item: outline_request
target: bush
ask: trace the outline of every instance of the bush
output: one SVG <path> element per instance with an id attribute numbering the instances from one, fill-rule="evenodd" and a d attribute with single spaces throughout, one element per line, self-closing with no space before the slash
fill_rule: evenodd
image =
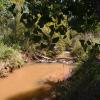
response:
<path id="1" fill-rule="evenodd" d="M 5 63 L 4 66 L 4 67 L 8 66 L 6 67 L 12 67 L 16 68 L 17 67 L 23 65 L 24 61 L 22 58 L 20 53 L 16 50 L 11 47 L 8 47 L 2 43 L 0 43 L 0 61 L 4 63 Z"/>
<path id="2" fill-rule="evenodd" d="M 85 53 L 81 45 L 79 40 L 77 40 L 76 42 L 75 40 L 74 46 L 71 52 L 72 55 L 78 58 L 76 59 L 79 60 L 83 59 L 83 58 L 85 54 Z"/>
<path id="3" fill-rule="evenodd" d="M 92 46 L 92 50 L 91 48 L 87 54 L 88 55 L 83 61 L 82 59 L 82 63 L 73 71 L 72 75 L 68 79 L 63 81 L 64 82 L 59 82 L 54 86 L 57 86 L 53 89 L 55 89 L 55 92 L 54 92 L 56 95 L 54 100 L 100 100 L 100 93 L 99 95 L 100 91 L 100 61 L 97 60 L 100 60 L 100 59 L 97 59 L 96 55 L 98 55 L 100 51 L 99 45 L 96 44 Z"/>
<path id="4" fill-rule="evenodd" d="M 56 53 L 59 54 L 63 52 L 64 50 L 65 52 L 66 47 L 66 43 L 64 39 L 62 38 L 60 38 L 58 42 L 58 44 L 57 42 L 55 47 L 56 49 Z"/>

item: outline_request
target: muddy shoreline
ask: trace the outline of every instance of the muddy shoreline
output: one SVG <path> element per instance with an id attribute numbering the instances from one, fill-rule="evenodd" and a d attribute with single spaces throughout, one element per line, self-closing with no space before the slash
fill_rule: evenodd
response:
<path id="1" fill-rule="evenodd" d="M 43 64 L 41 63 L 50 64 L 56 64 L 56 63 L 60 64 L 73 65 L 74 65 L 75 61 L 75 58 L 71 57 L 70 52 L 63 52 L 63 53 L 54 58 L 47 57 L 42 55 L 38 55 L 34 60 L 28 60 L 30 59 L 26 60 L 26 64 L 25 64 L 22 66 L 13 67 L 5 66 L 0 67 L 0 78 L 4 78 L 8 76 L 9 76 L 10 73 L 14 72 L 14 70 L 18 69 L 28 64 L 36 63 L 37 64 Z"/>
<path id="2" fill-rule="evenodd" d="M 65 77 L 66 75 L 66 78 L 70 76 L 72 68 L 73 68 L 73 66 L 67 65 L 65 63 L 64 67 L 63 64 L 54 63 L 50 63 L 46 64 L 47 63 L 43 63 L 37 64 L 39 63 L 35 63 L 31 64 L 27 64 L 23 67 L 17 70 L 13 70 L 15 71 L 7 77 L 8 78 L 0 79 L 0 87 L 1 91 L 0 92 L 1 96 L 0 94 L 0 100 L 13 100 L 7 98 L 11 98 L 17 95 L 26 93 L 27 92 L 32 90 L 33 91 L 34 91 L 38 88 L 45 85 L 42 83 L 46 81 L 46 80 L 55 81 L 55 82 L 59 80 L 63 80 Z M 13 99 L 14 100 L 21 100 L 21 99 Z M 26 99 L 22 99 L 22 100 L 24 100 Z"/>

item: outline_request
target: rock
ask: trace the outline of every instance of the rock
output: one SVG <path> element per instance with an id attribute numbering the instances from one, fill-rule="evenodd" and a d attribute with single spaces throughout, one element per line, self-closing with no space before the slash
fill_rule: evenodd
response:
<path id="1" fill-rule="evenodd" d="M 0 70 L 0 77 L 7 77 L 9 73 L 9 69 L 3 68 Z"/>

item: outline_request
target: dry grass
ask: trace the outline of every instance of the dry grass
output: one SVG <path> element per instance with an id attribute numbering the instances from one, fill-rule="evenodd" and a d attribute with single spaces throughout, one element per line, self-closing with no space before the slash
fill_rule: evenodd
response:
<path id="1" fill-rule="evenodd" d="M 21 4 L 26 0 L 9 0 L 13 3 Z"/>

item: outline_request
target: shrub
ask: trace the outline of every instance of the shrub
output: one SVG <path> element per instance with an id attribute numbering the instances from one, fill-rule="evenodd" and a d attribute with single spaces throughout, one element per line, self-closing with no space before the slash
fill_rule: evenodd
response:
<path id="1" fill-rule="evenodd" d="M 65 51 L 66 47 L 66 44 L 63 38 L 60 38 L 58 42 L 58 44 L 57 42 L 55 47 L 56 51 L 57 54 L 64 52 L 62 51 Z"/>
<path id="2" fill-rule="evenodd" d="M 53 99 L 56 100 L 99 100 L 100 98 L 100 93 L 99 95 L 100 91 L 100 59 L 97 59 L 96 55 L 98 55 L 100 51 L 99 44 L 95 43 L 96 44 L 92 45 L 92 48 L 88 51 L 87 56 L 84 60 L 83 59 L 81 64 L 79 64 L 79 65 L 73 72 L 71 76 L 72 77 L 70 77 L 62 82 L 58 82 L 55 86 L 57 86 L 53 89 L 55 89 L 55 92 L 52 92 L 56 94 L 55 98 Z"/>
<path id="3" fill-rule="evenodd" d="M 14 67 L 15 68 L 20 66 L 23 65 L 24 61 L 22 58 L 20 53 L 16 50 L 11 47 L 8 47 L 2 43 L 0 43 L 0 61 L 4 63 L 5 63 L 4 66 L 4 67 L 8 66 L 6 67 Z"/>
<path id="4" fill-rule="evenodd" d="M 72 55 L 78 58 L 76 59 L 79 60 L 80 60 L 84 57 L 85 53 L 81 45 L 79 40 L 77 40 L 76 42 L 75 40 L 74 46 L 71 52 Z"/>

